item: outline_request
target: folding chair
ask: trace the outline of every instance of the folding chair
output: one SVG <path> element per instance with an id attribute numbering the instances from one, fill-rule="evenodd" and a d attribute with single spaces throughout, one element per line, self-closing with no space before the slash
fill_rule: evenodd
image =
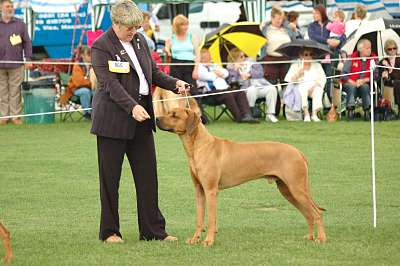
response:
<path id="1" fill-rule="evenodd" d="M 219 102 L 212 96 L 207 96 L 201 98 L 200 102 L 203 107 L 204 113 L 210 121 L 216 121 L 218 120 L 224 115 L 228 116 L 232 121 L 234 120 L 233 116 L 230 113 L 227 107 Z M 207 110 L 207 109 L 211 109 L 211 113 Z"/>
<path id="2" fill-rule="evenodd" d="M 77 121 L 81 121 L 84 117 L 82 112 L 75 110 L 79 110 L 82 108 L 80 104 L 80 100 L 78 96 L 74 95 L 73 95 L 66 104 L 60 104 L 61 110 L 64 111 L 70 111 L 72 112 L 68 112 L 60 113 L 60 121 L 64 122 L 68 120 L 74 121 L 74 113 L 78 113 L 79 115 L 77 119 Z M 66 73 L 60 72 L 59 74 L 61 90 L 63 92 L 65 92 L 67 85 L 71 76 Z"/>

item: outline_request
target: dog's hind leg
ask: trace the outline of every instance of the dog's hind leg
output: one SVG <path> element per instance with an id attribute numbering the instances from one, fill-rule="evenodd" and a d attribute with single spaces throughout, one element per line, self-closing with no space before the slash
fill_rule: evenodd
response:
<path id="1" fill-rule="evenodd" d="M 310 194 L 307 188 L 300 188 L 295 186 L 293 187 L 289 187 L 289 191 L 290 191 L 294 199 L 298 204 L 298 208 L 305 218 L 308 224 L 309 228 L 309 233 L 306 237 L 306 239 L 313 240 L 314 238 L 313 233 L 314 235 L 314 226 L 316 222 L 317 227 L 318 233 L 316 241 L 321 243 L 326 241 L 326 236 L 323 223 L 322 214 L 322 209 L 317 206 L 312 199 Z"/>
<path id="2" fill-rule="evenodd" d="M 281 180 L 277 180 L 276 182 L 279 190 L 282 195 L 292 204 L 301 212 L 306 219 L 307 222 L 309 227 L 309 234 L 304 237 L 309 240 L 313 240 L 314 238 L 314 222 L 312 217 L 308 215 L 306 215 L 307 213 L 303 210 L 302 206 L 293 196 L 286 184 Z"/>
<path id="3" fill-rule="evenodd" d="M 9 232 L 1 222 L 0 223 L 0 239 L 2 239 L 5 251 L 5 254 L 4 261 L 7 263 L 11 262 L 13 256 L 11 247 L 10 242 L 11 237 Z"/>

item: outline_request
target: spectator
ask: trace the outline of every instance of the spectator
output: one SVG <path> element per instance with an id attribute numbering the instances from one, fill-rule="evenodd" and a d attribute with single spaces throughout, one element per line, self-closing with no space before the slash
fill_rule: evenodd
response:
<path id="1" fill-rule="evenodd" d="M 290 68 L 285 78 L 286 81 L 291 82 L 302 82 L 295 85 L 300 93 L 301 97 L 301 105 L 303 110 L 304 118 L 304 122 L 310 122 L 311 120 L 315 122 L 319 122 L 320 120 L 318 117 L 318 112 L 322 107 L 322 99 L 323 89 L 325 85 L 326 81 L 326 77 L 320 63 L 314 62 L 304 62 L 304 60 L 311 60 L 313 55 L 311 50 L 307 49 L 303 49 L 299 54 L 299 58 L 302 60 L 301 63 L 293 63 Z M 310 117 L 308 106 L 308 97 L 312 97 L 312 114 Z"/>
<path id="2" fill-rule="evenodd" d="M 287 26 L 288 33 L 291 39 L 291 40 L 300 39 L 304 39 L 299 27 L 298 24 L 299 13 L 296 11 L 290 11 L 288 14 L 288 28 Z"/>
<path id="3" fill-rule="evenodd" d="M 341 41 L 342 43 L 345 38 L 345 25 L 344 21 L 345 19 L 345 15 L 343 11 L 341 10 L 336 10 L 333 14 L 333 21 L 328 23 L 326 27 L 330 32 L 329 39 L 336 39 Z M 340 46 L 339 45 L 336 49 L 340 48 Z"/>
<path id="4" fill-rule="evenodd" d="M 288 58 L 279 53 L 275 51 L 278 47 L 285 43 L 287 43 L 291 41 L 288 31 L 283 25 L 284 17 L 284 13 L 280 6 L 273 6 L 271 13 L 271 23 L 263 27 L 262 31 L 264 35 L 267 39 L 267 43 L 262 49 L 261 53 L 263 57 L 263 61 L 273 62 L 278 61 L 287 60 Z M 278 83 L 283 81 L 288 69 L 288 64 L 264 64 L 264 70 L 265 76 L 267 80 L 274 84 Z"/>
<path id="5" fill-rule="evenodd" d="M 266 98 L 267 111 L 266 120 L 275 123 L 279 121 L 275 116 L 275 111 L 277 96 L 277 89 L 264 78 L 263 67 L 259 64 L 246 58 L 245 54 L 237 48 L 233 48 L 229 53 L 228 60 L 232 64 L 228 64 L 227 68 L 229 72 L 228 80 L 231 82 L 238 82 L 241 89 L 247 89 L 246 94 L 249 105 L 252 112 L 252 116 L 255 117 L 259 116 L 257 107 L 255 106 L 257 98 Z"/>
<path id="6" fill-rule="evenodd" d="M 229 86 L 224 78 L 227 78 L 229 74 L 227 70 L 223 68 L 216 64 L 212 63 L 211 58 L 210 52 L 206 49 L 201 49 L 200 54 L 200 63 L 198 67 L 198 74 L 199 78 L 197 82 L 199 87 L 204 87 L 203 93 L 211 93 L 219 91 L 224 91 L 229 90 Z M 244 90 L 238 92 L 228 93 L 211 96 L 207 97 L 213 97 L 217 100 L 215 101 L 225 104 L 233 116 L 236 122 L 253 123 L 258 123 L 259 121 L 252 117 L 249 105 L 248 104 Z"/>
<path id="7" fill-rule="evenodd" d="M 24 22 L 14 16 L 14 8 L 12 0 L 1 0 L 0 37 L 0 60 L 18 61 L 31 60 L 32 52 L 32 46 L 30 38 L 27 31 L 27 28 Z M 13 116 L 20 115 L 22 111 L 21 84 L 23 80 L 24 67 L 24 63 L 0 63 L 0 117 L 7 116 Z M 16 125 L 19 125 L 23 123 L 20 118 L 12 118 L 11 122 Z M 4 125 L 8 123 L 9 119 L 0 119 L 0 125 Z M 32 68 L 32 64 L 25 64 L 25 67 Z"/>
<path id="8" fill-rule="evenodd" d="M 354 19 L 353 17 L 349 20 L 346 22 L 345 27 L 346 25 L 346 30 L 345 34 L 347 38 L 355 31 L 357 30 L 362 22 L 366 17 L 367 13 L 367 9 L 362 5 L 358 4 L 360 5 L 357 5 L 353 14 L 354 15 Z"/>
<path id="9" fill-rule="evenodd" d="M 150 21 L 151 19 L 151 14 L 147 12 L 143 12 L 143 17 L 142 30 L 148 38 L 150 38 L 156 45 L 156 41 L 154 31 L 152 28 Z M 151 49 L 154 50 L 156 49 Z"/>
<path id="10" fill-rule="evenodd" d="M 322 5 L 318 5 L 314 7 L 313 14 L 314 20 L 308 27 L 308 34 L 310 39 L 318 42 L 325 45 L 329 45 L 334 51 L 344 40 L 332 39 L 330 37 L 330 32 L 326 27 L 329 21 L 327 16 L 325 7 Z M 326 76 L 332 76 L 332 68 L 330 60 L 326 60 L 328 61 L 323 62 L 322 66 L 324 70 Z M 328 96 L 331 100 L 331 86 L 332 84 L 331 79 L 328 79 L 324 88 L 325 92 Z"/>
<path id="11" fill-rule="evenodd" d="M 345 76 L 342 79 L 344 83 L 344 89 L 347 94 L 347 100 L 348 120 L 354 120 L 355 99 L 358 95 L 362 97 L 362 104 L 364 112 L 364 120 L 368 121 L 370 118 L 370 106 L 371 102 L 370 93 L 370 73 L 364 73 L 351 74 L 352 73 L 364 71 L 368 71 L 370 68 L 370 64 L 371 60 L 367 59 L 367 57 L 374 56 L 371 52 L 371 42 L 366 39 L 361 39 L 357 44 L 357 51 L 352 54 L 350 59 L 345 62 L 343 69 L 343 74 L 350 74 Z M 363 59 L 354 59 L 360 57 Z M 377 77 L 377 73 L 375 73 L 376 78 Z"/>
<path id="12" fill-rule="evenodd" d="M 197 72 L 194 68 L 194 63 L 197 62 L 199 56 L 198 53 L 198 40 L 189 30 L 189 20 L 185 16 L 180 14 L 175 17 L 172 24 L 173 29 L 173 33 L 171 38 L 166 40 L 165 47 L 166 54 L 171 57 L 171 63 L 179 64 L 183 63 L 189 65 L 171 65 L 170 72 L 171 76 L 185 81 L 190 84 L 195 84 L 194 79 L 196 78 Z M 197 94 L 192 92 L 191 92 L 193 94 Z"/>
<path id="13" fill-rule="evenodd" d="M 91 108 L 92 91 L 91 88 L 92 87 L 91 82 L 89 78 L 91 59 L 91 52 L 89 47 L 85 46 L 80 48 L 80 56 L 79 63 L 85 63 L 81 65 L 77 64 L 73 66 L 72 73 L 69 81 L 67 85 L 66 91 L 60 98 L 60 103 L 63 104 L 67 103 L 73 95 L 78 96 L 80 101 L 81 106 L 85 109 L 87 108 Z M 84 110 L 84 117 L 87 119 L 91 119 L 91 110 Z"/>
<path id="14" fill-rule="evenodd" d="M 170 75 L 176 78 L 183 80 L 192 85 L 190 92 L 193 95 L 198 95 L 199 93 L 196 87 L 195 81 L 198 77 L 197 63 L 199 59 L 199 47 L 198 40 L 189 30 L 189 22 L 188 18 L 181 14 L 174 17 L 172 25 L 173 29 L 173 33 L 171 38 L 166 40 L 165 47 L 166 54 L 171 58 L 170 62 L 178 65 L 170 65 Z M 202 108 L 202 122 L 206 124 L 208 120 Z M 201 105 L 198 98 L 196 98 L 200 107 Z"/>
<path id="15" fill-rule="evenodd" d="M 392 39 L 388 39 L 384 45 L 385 52 L 388 57 L 383 59 L 379 64 L 389 67 L 384 69 L 380 68 L 382 78 L 383 78 L 385 86 L 393 87 L 394 97 L 394 103 L 397 104 L 399 113 L 400 115 L 400 70 L 392 68 L 400 68 L 400 54 L 398 51 L 398 47 L 396 42 Z"/>

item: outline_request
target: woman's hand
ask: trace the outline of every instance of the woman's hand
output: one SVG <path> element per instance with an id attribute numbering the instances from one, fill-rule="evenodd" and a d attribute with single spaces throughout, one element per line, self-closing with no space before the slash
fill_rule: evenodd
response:
<path id="1" fill-rule="evenodd" d="M 133 108 L 132 113 L 132 117 L 139 122 L 142 122 L 147 119 L 150 119 L 150 117 L 146 110 L 140 105 L 138 104 Z"/>
<path id="2" fill-rule="evenodd" d="M 327 39 L 327 43 L 330 47 L 335 48 L 340 44 L 340 40 L 334 39 Z"/>
<path id="3" fill-rule="evenodd" d="M 382 78 L 387 79 L 389 77 L 388 70 L 387 72 L 386 70 L 382 72 Z"/>
<path id="4" fill-rule="evenodd" d="M 184 81 L 180 80 L 179 79 L 176 83 L 176 89 L 178 93 L 183 94 L 189 91 L 190 91 L 190 87 L 192 86 Z"/>

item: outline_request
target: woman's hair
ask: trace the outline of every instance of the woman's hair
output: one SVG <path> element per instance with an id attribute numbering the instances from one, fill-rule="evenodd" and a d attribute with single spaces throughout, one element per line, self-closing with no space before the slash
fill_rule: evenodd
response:
<path id="1" fill-rule="evenodd" d="M 344 12 L 341 10 L 337 10 L 333 13 L 338 17 L 339 17 L 342 22 L 346 21 L 345 20 L 345 16 L 346 17 Z"/>
<path id="2" fill-rule="evenodd" d="M 398 49 L 397 43 L 392 39 L 389 39 L 385 42 L 384 47 L 386 54 L 387 52 L 387 48 L 391 46 L 394 46 Z"/>
<path id="3" fill-rule="evenodd" d="M 143 20 L 148 19 L 150 19 L 150 13 L 145 11 L 142 11 L 143 19 Z"/>
<path id="4" fill-rule="evenodd" d="M 240 49 L 236 48 L 234 48 L 230 50 L 227 58 L 228 62 L 232 63 L 237 61 L 242 53 L 243 53 Z"/>
<path id="5" fill-rule="evenodd" d="M 299 12 L 295 11 L 290 11 L 288 14 L 288 21 L 290 22 L 294 22 L 299 16 Z"/>
<path id="6" fill-rule="evenodd" d="M 81 46 L 79 51 L 80 55 L 86 54 L 84 55 L 90 55 L 91 53 L 91 49 L 87 46 Z"/>
<path id="7" fill-rule="evenodd" d="M 188 18 L 185 16 L 181 14 L 175 16 L 172 23 L 172 28 L 174 33 L 176 34 L 180 34 L 180 26 L 185 25 L 187 25 L 189 22 Z"/>
<path id="8" fill-rule="evenodd" d="M 112 5 L 110 14 L 112 22 L 116 24 L 118 24 L 126 26 L 138 26 L 142 24 L 143 22 L 143 17 L 142 12 L 136 5 L 133 1 L 129 0 L 119 0 L 113 5 Z"/>
<path id="9" fill-rule="evenodd" d="M 321 16 L 321 20 L 323 24 L 326 24 L 328 22 L 328 18 L 325 7 L 322 5 L 318 5 L 314 7 L 314 10 L 319 12 Z"/>
<path id="10" fill-rule="evenodd" d="M 367 13 L 367 9 L 362 5 L 358 4 L 355 9 L 355 13 L 356 17 L 360 19 L 364 19 L 365 18 Z"/>
<path id="11" fill-rule="evenodd" d="M 280 6 L 276 5 L 274 5 L 273 7 L 272 5 L 271 16 L 273 18 L 278 15 L 278 16 L 282 16 L 284 15 L 284 11 L 283 10 Z"/>

